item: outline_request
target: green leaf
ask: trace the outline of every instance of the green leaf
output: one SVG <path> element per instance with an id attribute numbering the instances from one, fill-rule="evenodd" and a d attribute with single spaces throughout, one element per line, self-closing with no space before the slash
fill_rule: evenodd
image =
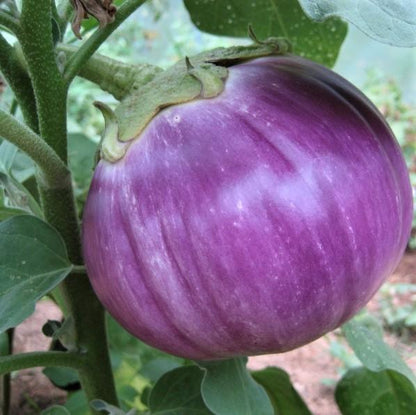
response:
<path id="1" fill-rule="evenodd" d="M 131 364 L 131 366 L 136 372 L 153 360 L 160 358 L 163 360 L 170 360 L 174 366 L 170 367 L 170 369 L 182 365 L 183 359 L 173 356 L 151 347 L 134 337 L 116 322 L 111 316 L 107 315 L 107 327 L 111 356 L 113 364 L 113 368 L 117 369 L 121 364 L 122 362 Z M 169 365 L 166 361 L 164 365 Z M 152 375 L 156 375 L 154 371 Z"/>
<path id="2" fill-rule="evenodd" d="M 13 144 L 5 140 L 0 144 L 0 172 L 13 177 L 20 183 L 25 181 L 30 177 L 34 175 L 35 169 L 33 161 L 24 153 L 18 150 L 18 148 Z"/>
<path id="3" fill-rule="evenodd" d="M 41 412 L 41 415 L 71 415 L 69 411 L 64 407 L 63 406 L 55 405 Z"/>
<path id="4" fill-rule="evenodd" d="M 331 18 L 321 23 L 314 22 L 307 17 L 296 0 L 261 0 L 251 1 L 231 0 L 212 0 L 208 1 L 194 0 L 184 0 L 185 4 L 195 25 L 203 31 L 219 35 L 246 37 L 248 33 L 248 25 L 251 24 L 256 35 L 260 39 L 271 37 L 284 37 L 291 41 L 295 53 L 332 67 L 335 63 L 338 53 L 347 33 L 347 25 L 337 18 Z"/>
<path id="5" fill-rule="evenodd" d="M 89 408 L 87 399 L 84 391 L 81 390 L 74 393 L 71 393 L 65 404 L 65 408 L 68 410 L 71 415 L 91 415 L 91 412 Z"/>
<path id="6" fill-rule="evenodd" d="M 61 29 L 59 24 L 53 17 L 51 20 L 52 32 L 53 42 L 55 46 L 56 46 L 58 42 L 62 40 L 62 38 Z"/>
<path id="7" fill-rule="evenodd" d="M 187 366 L 175 369 L 167 373 L 160 378 L 152 390 L 149 399 L 149 407 L 152 415 L 213 415 L 207 408 L 201 396 L 201 384 L 204 374 L 197 366 Z"/>
<path id="8" fill-rule="evenodd" d="M 293 386 L 287 373 L 282 369 L 274 367 L 269 367 L 259 371 L 253 372 L 252 375 L 255 380 L 265 389 L 274 407 L 275 415 L 312 415 L 305 403 Z"/>
<path id="9" fill-rule="evenodd" d="M 148 376 L 152 376 L 151 381 L 155 381 L 165 372 L 179 366 L 184 360 L 164 353 L 145 344 L 130 334 L 123 328 L 112 318 L 107 313 L 107 324 L 111 361 L 119 399 L 122 406 L 130 406 L 139 399 L 140 393 L 144 385 L 150 385 Z M 151 362 L 160 358 L 160 363 L 151 364 Z"/>
<path id="10" fill-rule="evenodd" d="M 36 174 L 36 168 L 33 161 L 22 151 L 18 151 L 18 152 L 13 162 L 13 165 L 11 171 L 11 176 L 15 178 L 18 182 L 23 183 Z"/>
<path id="11" fill-rule="evenodd" d="M 139 400 L 141 396 L 139 389 L 142 383 L 137 382 L 138 383 L 133 385 L 125 383 L 120 385 L 117 381 L 117 378 L 115 378 L 116 386 L 116 390 L 119 400 L 121 407 L 128 407 L 133 405 L 131 404 L 135 404 L 135 399 Z M 130 379 L 132 383 L 136 382 L 139 378 L 139 376 Z"/>
<path id="12" fill-rule="evenodd" d="M 13 144 L 5 140 L 1 142 L 0 147 L 0 169 L 3 173 L 8 174 L 10 171 L 12 167 L 13 163 L 18 151 L 18 148 Z"/>
<path id="13" fill-rule="evenodd" d="M 416 9 L 413 4 L 406 0 L 344 0 L 340 1 L 326 0 L 299 0 L 306 13 L 312 18 L 319 21 L 331 16 L 339 16 L 353 24 L 369 36 L 380 42 L 390 44 L 395 46 L 410 47 L 416 46 Z"/>
<path id="14" fill-rule="evenodd" d="M 1 172 L 0 173 L 0 188 L 3 193 L 4 203 L 6 207 L 15 208 L 19 209 L 23 211 L 22 213 L 27 213 L 34 214 L 40 217 L 43 215 L 38 203 L 29 191 L 25 187 L 25 186 L 12 177 Z"/>
<path id="15" fill-rule="evenodd" d="M 416 390 L 408 379 L 395 371 L 389 370 L 378 372 L 373 372 L 363 367 L 350 370 L 346 373 L 338 384 L 335 393 L 336 401 L 343 415 L 416 415 Z"/>
<path id="16" fill-rule="evenodd" d="M 21 160 L 18 157 L 18 148 L 10 142 L 4 140 L 0 145 L 0 222 L 12 216 L 30 213 L 33 213 L 31 208 L 34 208 L 38 214 L 40 210 L 36 202 L 33 197 L 21 183 L 13 178 L 12 169 L 16 160 Z"/>
<path id="17" fill-rule="evenodd" d="M 153 382 L 157 381 L 161 376 L 170 371 L 180 366 L 179 360 L 168 357 L 164 357 L 160 356 L 144 364 L 140 371 L 141 375 Z"/>
<path id="18" fill-rule="evenodd" d="M 48 367 L 43 370 L 44 375 L 48 377 L 53 384 L 61 388 L 65 388 L 78 383 L 79 381 L 78 375 L 76 370 L 70 368 L 60 367 Z"/>
<path id="19" fill-rule="evenodd" d="M 91 401 L 90 406 L 96 411 L 104 411 L 109 415 L 135 415 L 137 410 L 133 409 L 126 414 L 124 411 L 119 408 L 109 404 L 104 401 L 99 399 L 94 399 L 96 400 Z"/>
<path id="20" fill-rule="evenodd" d="M 246 415 L 273 415 L 274 413 L 272 405 L 265 390 L 259 384 L 255 382 L 246 368 L 247 358 L 236 358 L 220 361 L 198 362 L 199 365 L 205 369 L 205 374 L 202 382 L 201 391 L 205 404 L 211 411 L 217 415 L 233 415 L 237 414 Z"/>
<path id="21" fill-rule="evenodd" d="M 151 390 L 152 388 L 149 386 L 145 386 L 145 387 L 142 391 L 140 397 L 140 402 L 146 406 L 147 408 L 149 405 L 149 401 Z"/>
<path id="22" fill-rule="evenodd" d="M 70 271 L 72 266 L 67 257 L 66 249 L 63 240 L 53 227 L 35 217 L 29 216 L 16 216 L 0 223 L 0 332 L 19 324 L 33 312 L 36 302 L 61 282 Z"/>
<path id="23" fill-rule="evenodd" d="M 9 206 L 8 201 L 4 193 L 4 189 L 0 187 L 0 222 L 12 216 L 21 215 L 27 213 L 27 212 L 21 209 L 16 208 L 12 207 Z"/>
<path id="24" fill-rule="evenodd" d="M 348 342 L 361 362 L 370 370 L 376 372 L 391 369 L 400 373 L 406 377 L 416 386 L 416 378 L 412 371 L 404 362 L 396 351 L 388 346 L 383 340 L 380 334 L 380 331 L 373 328 L 362 323 L 356 318 L 343 325 L 342 329 Z"/>

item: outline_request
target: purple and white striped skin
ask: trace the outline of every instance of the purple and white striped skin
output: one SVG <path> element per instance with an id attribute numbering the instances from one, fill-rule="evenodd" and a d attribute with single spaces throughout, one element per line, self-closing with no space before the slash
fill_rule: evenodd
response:
<path id="1" fill-rule="evenodd" d="M 151 345 L 173 354 L 193 359 L 213 359 L 287 351 L 307 343 L 336 328 L 362 308 L 396 266 L 405 248 L 411 227 L 412 209 L 411 189 L 405 164 L 395 139 L 379 113 L 357 89 L 328 69 L 297 57 L 285 56 L 256 59 L 230 68 L 225 90 L 217 97 L 169 107 L 158 114 L 129 148 L 124 158 L 114 164 L 101 160 L 96 169 L 84 214 L 83 239 L 86 264 L 94 289 L 108 311 L 131 333 Z"/>

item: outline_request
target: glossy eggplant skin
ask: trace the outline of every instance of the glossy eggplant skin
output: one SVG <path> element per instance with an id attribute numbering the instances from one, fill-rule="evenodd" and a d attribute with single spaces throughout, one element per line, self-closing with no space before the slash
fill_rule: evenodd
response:
<path id="1" fill-rule="evenodd" d="M 83 242 L 86 265 L 93 287 L 104 305 L 119 323 L 144 342 L 178 356 L 194 359 L 214 359 L 288 351 L 305 344 L 338 327 L 363 307 L 397 265 L 407 244 L 412 220 L 412 195 L 406 166 L 395 138 L 380 114 L 361 92 L 329 69 L 295 56 L 283 56 L 256 59 L 230 68 L 224 91 L 217 97 L 169 107 L 159 113 L 131 145 L 123 159 L 113 164 L 102 160 L 97 165 L 85 209 L 83 224 Z"/>

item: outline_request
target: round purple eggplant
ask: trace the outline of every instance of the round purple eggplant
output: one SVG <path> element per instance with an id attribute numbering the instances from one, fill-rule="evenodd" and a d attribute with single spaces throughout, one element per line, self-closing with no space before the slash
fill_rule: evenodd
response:
<path id="1" fill-rule="evenodd" d="M 83 224 L 83 241 L 86 266 L 95 291 L 111 315 L 131 333 L 149 344 L 172 354 L 193 359 L 216 359 L 287 351 L 303 345 L 340 326 L 363 307 L 397 265 L 408 241 L 412 219 L 412 195 L 406 165 L 394 136 L 381 115 L 362 93 L 345 80 L 327 68 L 294 56 L 278 56 L 256 59 L 230 67 L 224 90 L 216 97 L 171 106 L 159 112 L 130 144 L 124 156 L 114 163 L 102 159 L 97 165 L 85 209 Z"/>

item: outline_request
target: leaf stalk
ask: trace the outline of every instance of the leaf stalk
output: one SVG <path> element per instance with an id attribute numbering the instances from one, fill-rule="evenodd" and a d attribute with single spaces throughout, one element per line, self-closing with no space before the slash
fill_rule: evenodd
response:
<path id="1" fill-rule="evenodd" d="M 5 356 L 0 356 L 0 375 L 23 369 L 37 367 L 69 367 L 77 370 L 84 369 L 87 365 L 86 356 L 78 352 L 69 352 L 48 351 L 44 352 L 31 352 Z"/>
<path id="2" fill-rule="evenodd" d="M 29 128 L 22 124 L 14 117 L 1 110 L 0 111 L 0 136 L 14 144 L 31 157 L 34 162 L 38 165 L 42 173 L 42 177 L 44 184 L 50 188 L 58 188 L 67 186 L 70 178 L 70 173 L 67 167 L 62 161 L 51 147 Z"/>

